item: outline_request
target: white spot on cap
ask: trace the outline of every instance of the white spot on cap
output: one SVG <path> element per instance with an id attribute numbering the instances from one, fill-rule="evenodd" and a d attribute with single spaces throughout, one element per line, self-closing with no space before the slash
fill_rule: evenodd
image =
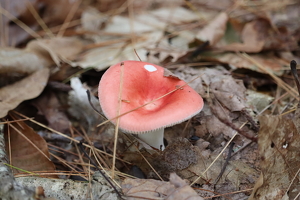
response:
<path id="1" fill-rule="evenodd" d="M 147 71 L 152 72 L 156 71 L 158 69 L 152 65 L 144 65 L 144 67 Z"/>

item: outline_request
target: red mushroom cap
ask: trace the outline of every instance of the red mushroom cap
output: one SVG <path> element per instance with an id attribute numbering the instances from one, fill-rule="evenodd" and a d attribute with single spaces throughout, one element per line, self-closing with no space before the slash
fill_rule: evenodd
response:
<path id="1" fill-rule="evenodd" d="M 120 117 L 119 127 L 126 132 L 133 133 L 140 133 L 147 132 L 171 126 L 182 122 L 192 117 L 201 111 L 204 105 L 203 100 L 200 95 L 189 86 L 185 84 L 185 86 L 166 96 L 154 102 Z M 186 83 L 179 79 L 172 77 L 168 77 L 164 76 L 164 68 L 157 65 L 145 62 L 135 61 L 123 61 L 123 82 L 121 98 L 122 99 L 121 104 L 120 114 L 127 112 L 160 97 Z M 109 120 L 117 116 L 118 108 L 118 103 L 120 84 L 121 63 L 111 66 L 104 74 L 99 84 L 98 93 L 101 106 L 104 113 Z M 111 121 L 115 123 L 116 119 Z"/>

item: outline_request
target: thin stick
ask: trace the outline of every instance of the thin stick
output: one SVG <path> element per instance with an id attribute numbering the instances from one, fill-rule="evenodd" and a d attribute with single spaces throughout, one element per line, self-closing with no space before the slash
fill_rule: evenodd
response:
<path id="1" fill-rule="evenodd" d="M 2 122 L 0 122 L 0 125 L 5 124 L 16 122 L 27 121 L 28 119 L 16 119 L 18 120 L 13 120 Z M 29 119 L 33 119 L 34 118 L 29 118 Z"/>
<path id="2" fill-rule="evenodd" d="M 224 173 L 231 157 L 232 152 L 234 144 L 234 142 L 232 142 L 230 146 L 229 145 L 229 149 L 228 152 L 227 157 L 223 166 L 220 173 L 216 179 L 215 178 L 214 185 L 216 185 Z"/>
<path id="3" fill-rule="evenodd" d="M 136 46 L 136 34 L 134 28 L 134 13 L 133 4 L 134 0 L 128 0 L 126 1 L 127 3 L 128 13 L 130 21 L 130 33 L 131 45 L 130 45 L 135 52 Z M 140 57 L 139 59 L 141 60 Z"/>
<path id="4" fill-rule="evenodd" d="M 0 13 L 2 14 L 10 20 L 17 24 L 17 25 L 25 31 L 30 35 L 35 38 L 40 38 L 40 35 L 39 35 L 35 32 L 28 26 L 24 23 L 16 18 L 16 17 L 11 14 L 0 5 Z"/>
<path id="5" fill-rule="evenodd" d="M 81 0 L 80 0 L 76 2 L 75 2 L 72 7 L 66 18 L 64 22 L 60 28 L 60 29 L 57 35 L 58 37 L 62 37 L 64 34 L 66 29 L 68 29 L 65 27 L 68 27 L 70 23 L 70 22 L 79 6 L 81 4 Z"/>
<path id="6" fill-rule="evenodd" d="M 68 139 L 74 142 L 79 143 L 81 142 L 77 140 L 62 133 L 46 126 L 45 125 L 34 120 L 30 118 L 29 118 L 22 114 L 15 111 L 12 111 L 17 114 L 18 114 L 18 115 L 23 117 L 36 124 L 42 127 L 59 135 L 63 136 L 63 137 Z M 112 155 L 104 151 L 97 149 L 95 149 L 96 151 L 106 155 L 110 157 L 112 157 Z M 94 147 L 93 146 L 83 143 L 83 146 L 90 148 Z M 120 158 L 116 158 L 126 163 L 131 164 L 131 163 Z"/>
<path id="7" fill-rule="evenodd" d="M 103 115 L 101 114 L 103 113 L 99 113 L 101 112 L 97 110 L 94 106 L 91 101 L 91 97 L 90 92 L 91 91 L 87 90 L 86 91 L 89 103 L 95 112 L 98 114 L 106 120 L 107 118 Z"/>
<path id="8" fill-rule="evenodd" d="M 236 130 L 235 133 L 233 136 L 228 142 L 223 149 L 219 154 L 214 160 L 207 168 L 204 172 L 202 172 L 198 178 L 189 185 L 191 186 L 197 182 L 201 177 L 202 175 L 204 178 L 204 175 L 216 161 L 223 153 L 235 137 L 238 133 Z M 247 122 L 246 122 L 239 128 L 241 128 L 246 125 Z"/>
<path id="9" fill-rule="evenodd" d="M 139 60 L 142 61 L 137 52 L 135 48 L 134 51 Z"/>
<path id="10" fill-rule="evenodd" d="M 297 67 L 297 64 L 295 60 L 292 60 L 290 63 L 291 70 L 292 74 L 293 75 L 298 89 L 298 93 L 300 94 L 300 82 L 296 67 Z"/>
<path id="11" fill-rule="evenodd" d="M 107 171 L 102 165 L 99 161 L 95 151 L 94 152 L 94 148 L 90 150 L 92 151 L 92 152 L 96 161 L 101 168 L 108 177 L 111 178 L 112 182 L 113 181 L 115 185 L 117 185 L 121 190 L 121 187 L 117 181 L 113 179 L 111 177 L 108 173 Z"/>
<path id="12" fill-rule="evenodd" d="M 299 100 L 299 97 L 296 95 L 298 95 L 294 88 L 293 88 L 284 82 L 279 78 L 271 72 L 266 68 L 259 63 L 254 59 L 245 53 L 242 54 L 242 56 L 252 63 L 256 65 L 259 69 L 268 74 L 275 80 L 277 84 L 290 94 L 292 96 L 298 100 Z"/>
<path id="13" fill-rule="evenodd" d="M 114 141 L 113 158 L 112 169 L 111 176 L 113 180 L 114 178 L 115 165 L 116 157 L 117 140 L 118 138 L 118 131 L 120 119 L 120 116 L 119 118 L 118 116 L 116 123 L 115 132 L 114 136 L 115 136 Z M 117 116 L 118 114 L 119 117 L 120 113 L 122 102 L 122 94 L 123 84 L 124 68 L 124 64 L 125 63 L 121 62 L 121 68 L 120 79 L 119 92 L 118 101 L 118 105 Z"/>
<path id="14" fill-rule="evenodd" d="M 27 7 L 38 23 L 49 37 L 51 38 L 55 37 L 54 35 L 45 23 L 44 21 L 37 12 L 35 8 L 33 7 L 32 3 L 28 0 L 27 1 L 26 3 Z"/>
<path id="15" fill-rule="evenodd" d="M 100 170 L 96 164 L 90 157 L 86 152 L 83 147 L 82 143 L 81 142 L 77 145 L 79 145 L 79 147 L 84 154 L 90 161 L 91 163 L 100 173 L 110 185 L 121 199 L 123 199 L 122 196 L 117 189 L 109 179 L 102 171 L 103 170 Z"/>
<path id="16" fill-rule="evenodd" d="M 42 151 L 27 137 L 19 130 L 14 126 L 13 125 L 9 123 L 8 125 L 11 127 L 18 133 L 26 140 L 38 151 L 46 158 L 50 161 L 52 160 Z"/>

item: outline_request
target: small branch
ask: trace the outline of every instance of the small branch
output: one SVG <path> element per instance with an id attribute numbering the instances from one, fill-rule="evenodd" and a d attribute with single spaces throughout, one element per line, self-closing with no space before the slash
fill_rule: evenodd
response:
<path id="1" fill-rule="evenodd" d="M 295 60 L 293 60 L 290 62 L 291 72 L 294 77 L 298 90 L 299 96 L 300 94 L 300 82 L 296 67 L 297 67 L 297 64 Z"/>
<path id="2" fill-rule="evenodd" d="M 232 151 L 234 146 L 234 142 L 232 142 L 229 147 L 229 148 L 228 152 L 227 157 L 220 173 L 214 182 L 214 185 L 216 185 L 224 173 L 231 157 Z"/>
<path id="3" fill-rule="evenodd" d="M 100 113 L 101 112 L 97 110 L 94 106 L 91 101 L 91 97 L 90 92 L 89 90 L 86 90 L 87 95 L 88 99 L 89 102 L 94 111 L 100 115 L 102 117 L 103 117 L 104 120 L 108 120 L 107 119 L 104 115 Z"/>

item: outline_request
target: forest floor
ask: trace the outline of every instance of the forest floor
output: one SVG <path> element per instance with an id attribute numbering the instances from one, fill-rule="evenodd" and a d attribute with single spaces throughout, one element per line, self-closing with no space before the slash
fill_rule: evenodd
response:
<path id="1" fill-rule="evenodd" d="M 34 191 L 36 195 L 61 199 L 117 199 L 119 194 L 128 199 L 217 199 L 297 199 L 300 195 L 299 179 L 300 153 L 300 112 L 298 107 L 299 97 L 296 72 L 290 69 L 300 63 L 300 2 L 295 0 L 234 0 L 167 0 L 163 1 L 153 0 L 146 1 L 122 0 L 114 1 L 60 0 L 50 1 L 44 0 L 14 1 L 0 0 L 0 118 L 1 132 L 5 137 L 6 155 L 16 181 L 32 189 L 42 185 L 43 192 Z M 98 98 L 98 84 L 108 67 L 127 60 L 143 61 L 158 65 L 174 74 L 166 78 L 183 80 L 203 98 L 204 106 L 200 113 L 181 123 L 165 128 L 164 136 L 166 147 L 163 151 L 153 148 L 139 140 L 137 136 L 123 133 L 115 119 L 105 119 Z M 181 112 L 187 110 L 188 104 L 182 104 L 175 109 Z M 103 172 L 110 181 L 105 180 L 99 172 Z M 131 102 L 122 99 L 124 105 Z M 142 117 L 133 123 L 141 123 Z M 179 87 L 174 93 L 184 89 Z M 90 100 L 87 95 L 87 89 L 90 93 Z M 126 89 L 126 83 L 120 85 Z M 168 115 L 174 115 L 175 110 Z"/>

